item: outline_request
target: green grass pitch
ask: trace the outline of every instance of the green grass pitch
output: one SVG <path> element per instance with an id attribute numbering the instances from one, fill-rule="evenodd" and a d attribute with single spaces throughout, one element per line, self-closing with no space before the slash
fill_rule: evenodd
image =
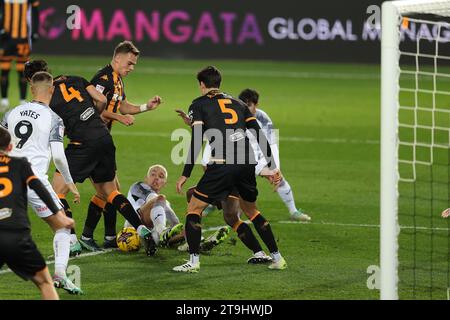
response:
<path id="1" fill-rule="evenodd" d="M 59 291 L 62 299 L 375 299 L 379 298 L 379 291 L 367 288 L 368 266 L 379 265 L 379 145 L 380 91 L 379 67 L 372 65 L 312 64 L 259 61 L 173 61 L 140 58 L 134 73 L 125 78 L 125 91 L 129 101 L 141 104 L 155 94 L 162 96 L 165 103 L 158 110 L 137 116 L 135 124 L 129 128 L 114 123 L 113 134 L 117 150 L 118 173 L 123 194 L 132 183 L 143 178 L 149 165 L 159 163 L 167 167 L 169 174 L 168 186 L 163 191 L 183 222 L 186 205 L 185 197 L 176 194 L 175 183 L 183 168 L 171 162 L 171 151 L 176 143 L 169 138 L 173 130 L 185 127 L 174 111 L 175 107 L 187 110 L 191 101 L 200 94 L 194 74 L 203 66 L 214 63 L 223 73 L 222 90 L 237 96 L 246 86 L 260 91 L 260 107 L 269 114 L 280 132 L 280 148 L 281 168 L 292 188 L 298 205 L 312 216 L 312 224 L 285 223 L 289 218 L 288 211 L 278 196 L 264 179 L 258 178 L 260 211 L 270 220 L 281 251 L 288 263 L 288 269 L 276 273 L 261 265 L 249 265 L 245 262 L 251 254 L 234 234 L 209 254 L 201 257 L 201 271 L 197 274 L 178 274 L 171 271 L 172 267 L 181 263 L 189 256 L 172 249 L 160 249 L 155 257 L 146 257 L 143 252 L 131 253 L 110 252 L 101 255 L 72 259 L 69 264 L 80 266 L 82 288 L 87 295 L 75 297 Z M 41 57 L 47 59 L 53 74 L 76 74 L 90 79 L 96 70 L 109 62 L 109 58 L 69 57 Z M 39 294 L 31 282 L 24 282 L 12 273 L 2 273 L 0 277 L 0 299 L 39 299 Z M 34 239 L 45 257 L 52 254 L 52 231 L 30 211 Z M 82 198 L 81 205 L 72 205 L 78 235 L 80 235 L 93 187 L 87 182 L 79 186 Z M 225 224 L 218 211 L 203 220 L 204 229 Z M 198 182 L 202 170 L 198 166 L 184 189 Z M 13 102 L 17 102 L 16 77 L 11 78 L 10 95 Z M 94 235 L 99 243 L 103 243 L 103 220 Z M 446 293 L 439 288 L 434 297 L 444 299 Z M 118 216 L 118 228 L 123 224 L 123 218 Z"/>

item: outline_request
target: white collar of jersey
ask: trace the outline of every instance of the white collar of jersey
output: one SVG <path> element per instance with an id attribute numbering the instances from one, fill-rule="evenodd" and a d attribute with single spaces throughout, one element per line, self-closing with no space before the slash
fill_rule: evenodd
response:
<path id="1" fill-rule="evenodd" d="M 39 104 L 43 106 L 47 106 L 48 108 L 48 105 L 40 101 L 34 100 L 32 100 L 31 103 L 34 103 Z"/>
<path id="2" fill-rule="evenodd" d="M 145 182 L 141 182 L 141 185 L 144 189 L 155 192 L 151 187 L 152 186 L 150 186 L 146 183 Z"/>

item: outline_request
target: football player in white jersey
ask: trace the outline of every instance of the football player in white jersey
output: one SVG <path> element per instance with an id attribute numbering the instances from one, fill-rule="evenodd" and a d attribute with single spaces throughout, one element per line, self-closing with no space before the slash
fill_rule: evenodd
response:
<path id="1" fill-rule="evenodd" d="M 281 170 L 280 165 L 279 150 L 276 135 L 272 121 L 266 112 L 258 108 L 259 96 L 258 91 L 251 89 L 245 89 L 240 93 L 239 98 L 248 105 L 250 112 L 255 116 L 257 121 L 264 133 L 264 134 L 269 142 L 276 165 L 277 169 Z M 296 207 L 295 201 L 291 187 L 286 179 L 283 176 L 281 181 L 278 185 L 276 190 L 282 200 L 285 204 L 289 211 L 291 220 L 293 220 L 306 222 L 311 220 L 310 216 L 305 213 L 302 209 Z M 255 153 L 255 157 L 258 163 L 255 168 L 255 175 L 261 175 L 262 169 L 268 165 L 259 146 L 255 137 L 249 134 L 249 138 Z"/>
<path id="2" fill-rule="evenodd" d="M 9 131 L 13 139 L 14 148 L 10 154 L 16 157 L 26 157 L 30 163 L 34 172 L 46 188 L 59 208 L 63 208 L 56 194 L 49 183 L 47 174 L 51 158 L 67 184 L 74 195 L 74 202 L 79 203 L 80 195 L 71 177 L 64 150 L 63 140 L 64 130 L 63 121 L 48 107 L 53 93 L 53 78 L 48 72 L 37 72 L 30 81 L 33 99 L 31 102 L 18 106 L 6 113 L 2 121 L 1 125 Z M 55 273 L 53 278 L 55 286 L 64 289 L 72 294 L 81 294 L 84 293 L 67 278 L 66 271 L 69 259 L 70 241 L 70 229 L 62 228 L 58 221 L 67 217 L 61 217 L 63 210 L 54 215 L 49 208 L 42 201 L 33 190 L 28 190 L 28 200 L 33 209 L 39 217 L 46 221 L 55 233 L 53 241 L 55 261 Z"/>
<path id="3" fill-rule="evenodd" d="M 147 227 L 152 228 L 152 237 L 157 245 L 171 247 L 184 241 L 184 226 L 179 220 L 166 197 L 160 193 L 167 183 L 168 175 L 166 168 L 161 165 L 157 164 L 149 167 L 144 181 L 134 183 L 130 188 L 128 194 L 128 199 L 140 217 L 142 221 Z M 228 237 L 230 231 L 227 226 L 216 231 L 206 238 L 202 240 L 200 247 L 202 251 L 209 251 L 222 242 Z M 181 251 L 188 251 L 187 243 L 177 248 Z M 133 227 L 126 220 L 124 227 Z"/>
<path id="4" fill-rule="evenodd" d="M 133 207 L 139 215 L 142 222 L 151 229 L 153 239 L 157 245 L 166 246 L 170 238 L 182 232 L 183 227 L 174 211 L 171 207 L 169 202 L 164 195 L 160 193 L 166 184 L 168 175 L 165 167 L 161 165 L 154 165 L 149 168 L 146 176 L 143 182 L 135 182 L 130 188 L 127 197 Z M 124 227 L 133 227 L 126 220 Z"/>

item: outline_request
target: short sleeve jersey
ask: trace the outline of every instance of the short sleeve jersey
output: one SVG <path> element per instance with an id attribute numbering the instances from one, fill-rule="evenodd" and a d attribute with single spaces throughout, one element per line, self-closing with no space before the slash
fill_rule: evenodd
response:
<path id="1" fill-rule="evenodd" d="M 98 71 L 91 80 L 91 84 L 101 93 L 105 95 L 107 99 L 107 105 L 105 110 L 114 113 L 119 113 L 121 104 L 126 98 L 124 87 L 124 83 L 121 76 L 113 70 L 112 66 L 110 64 Z M 112 125 L 112 121 L 107 123 L 108 130 L 111 130 Z"/>
<path id="2" fill-rule="evenodd" d="M 142 182 L 135 182 L 130 188 L 128 194 L 128 199 L 136 211 L 143 205 L 144 205 L 147 199 L 151 194 L 155 197 L 159 195 L 151 188 L 151 187 L 146 184 Z"/>
<path id="3" fill-rule="evenodd" d="M 247 128 L 246 123 L 255 118 L 250 112 L 247 106 L 241 101 L 221 92 L 212 92 L 194 100 L 189 109 L 189 116 L 193 125 L 199 123 L 203 124 L 203 128 L 206 133 L 206 137 L 213 148 L 212 153 L 212 158 L 217 159 L 224 159 L 228 156 L 229 157 L 237 156 L 237 154 L 245 154 L 247 160 L 249 155 L 248 142 L 245 132 Z M 215 154 L 215 150 L 220 144 L 223 148 L 223 152 L 219 154 Z M 214 132 L 220 132 L 220 139 L 216 138 Z M 238 143 L 244 139 L 244 143 Z"/>
<path id="4" fill-rule="evenodd" d="M 63 143 L 64 129 L 63 120 L 46 105 L 37 101 L 33 101 L 17 107 L 6 113 L 2 121 L 2 126 L 8 130 L 12 137 L 13 149 L 10 155 L 14 157 L 26 157 L 31 164 L 33 170 L 39 178 L 48 179 L 47 174 L 51 158 L 50 142 L 59 142 Z"/>
<path id="5" fill-rule="evenodd" d="M 24 158 L 20 158 L 10 157 L 6 155 L 0 155 L 0 184 L 2 188 L 0 191 L 0 230 L 30 230 L 30 224 L 27 212 L 27 186 L 30 181 L 36 178 L 28 161 Z"/>
<path id="6" fill-rule="evenodd" d="M 91 84 L 84 78 L 76 76 L 60 76 L 54 79 L 55 90 L 50 105 L 51 109 L 62 118 L 64 123 L 67 137 L 71 140 L 79 142 L 87 141 L 99 138 L 109 134 L 105 124 L 102 120 L 87 89 Z"/>

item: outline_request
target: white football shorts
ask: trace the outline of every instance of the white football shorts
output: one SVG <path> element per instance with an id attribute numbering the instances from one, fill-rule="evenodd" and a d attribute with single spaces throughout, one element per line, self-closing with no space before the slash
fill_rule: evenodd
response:
<path id="1" fill-rule="evenodd" d="M 28 188 L 28 202 L 35 212 L 40 218 L 45 218 L 54 214 L 51 211 L 39 197 L 34 190 Z M 48 179 L 44 179 L 40 178 L 39 180 L 43 183 L 45 187 L 50 194 L 57 207 L 61 209 L 63 208 L 63 206 L 53 189 Z"/>

